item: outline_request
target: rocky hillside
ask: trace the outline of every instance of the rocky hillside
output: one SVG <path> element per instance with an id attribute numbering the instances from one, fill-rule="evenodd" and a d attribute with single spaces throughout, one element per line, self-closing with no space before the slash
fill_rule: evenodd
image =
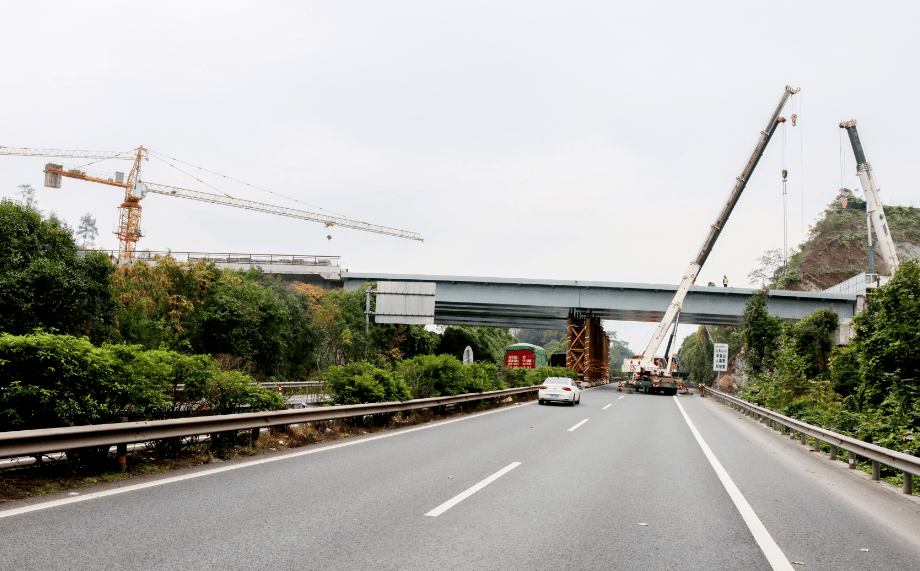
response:
<path id="1" fill-rule="evenodd" d="M 800 251 L 791 258 L 788 271 L 783 272 L 781 267 L 776 273 L 776 288 L 797 291 L 819 291 L 837 284 L 869 268 L 865 211 L 842 207 L 836 199 L 827 208 L 811 230 L 807 241 L 799 247 Z M 920 209 L 900 206 L 885 206 L 886 213 L 900 259 L 920 258 Z M 875 257 L 876 272 L 891 275 L 877 253 Z M 838 197 L 847 195 L 849 206 L 863 201 L 847 191 L 842 191 Z"/>

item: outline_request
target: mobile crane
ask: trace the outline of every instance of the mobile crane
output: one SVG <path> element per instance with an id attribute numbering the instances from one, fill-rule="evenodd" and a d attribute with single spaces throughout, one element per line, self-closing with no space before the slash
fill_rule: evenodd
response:
<path id="1" fill-rule="evenodd" d="M 712 226 L 697 255 L 685 272 L 678 289 L 664 316 L 657 326 L 646 348 L 643 353 L 625 361 L 624 366 L 628 367 L 632 377 L 630 385 L 648 392 L 659 392 L 669 395 L 677 394 L 679 379 L 673 376 L 669 356 L 662 360 L 656 360 L 655 356 L 657 351 L 672 325 L 674 325 L 689 289 L 712 250 L 728 218 L 738 201 L 777 127 L 787 120 L 779 115 L 790 96 L 798 93 L 799 89 L 786 86 L 783 94 L 765 127 L 761 132 L 757 142 L 741 173 L 738 177 L 726 203 Z"/>
<path id="2" fill-rule="evenodd" d="M 840 122 L 840 128 L 846 129 L 857 163 L 857 173 L 866 198 L 866 204 L 867 216 L 875 230 L 877 246 L 890 274 L 893 275 L 898 269 L 900 262 L 886 219 L 879 194 L 880 190 L 864 151 L 857 129 L 857 124 L 856 120 Z M 870 266 L 874 267 L 873 251 L 870 229 L 869 243 Z"/>

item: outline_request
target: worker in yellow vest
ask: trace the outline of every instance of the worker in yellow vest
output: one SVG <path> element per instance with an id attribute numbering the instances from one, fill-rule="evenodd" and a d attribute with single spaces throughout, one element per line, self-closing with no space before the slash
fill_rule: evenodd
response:
<path id="1" fill-rule="evenodd" d="M 726 287 L 727 289 L 728 283 L 728 279 L 726 275 L 724 275 L 723 278 L 723 287 Z"/>

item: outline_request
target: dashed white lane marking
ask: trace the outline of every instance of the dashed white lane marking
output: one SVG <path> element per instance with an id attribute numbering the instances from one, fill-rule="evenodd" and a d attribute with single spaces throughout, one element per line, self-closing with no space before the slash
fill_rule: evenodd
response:
<path id="1" fill-rule="evenodd" d="M 625 397 L 625 395 L 621 396 L 617 399 L 619 400 Z"/>
<path id="2" fill-rule="evenodd" d="M 449 509 L 480 490 L 486 486 L 512 470 L 521 464 L 521 462 L 513 462 L 513 463 L 483 480 L 461 493 L 447 501 L 425 514 L 425 516 L 436 517 L 440 515 Z"/>
<path id="3" fill-rule="evenodd" d="M 510 410 L 515 410 L 534 403 L 527 403 L 519 406 L 502 408 L 477 414 L 406 429 L 395 432 L 288 454 L 182 475 L 83 495 L 69 497 L 24 507 L 0 511 L 0 519 L 74 503 L 120 494 L 229 471 L 341 448 L 446 425 L 487 415 Z"/>
<path id="4" fill-rule="evenodd" d="M 703 451 L 737 508 L 752 534 L 765 555 L 774 571 L 781 570 L 791 571 L 793 568 L 788 559 L 783 553 L 735 484 L 704 440 L 690 419 L 676 396 L 673 396 L 674 400 L 680 410 L 690 429 Z"/>
<path id="5" fill-rule="evenodd" d="M 602 408 L 602 410 L 605 410 L 611 406 L 612 406 L 612 402 L 611 404 L 609 404 Z"/>
<path id="6" fill-rule="evenodd" d="M 585 419 L 583 420 L 566 431 L 570 432 L 575 430 L 587 422 L 588 422 L 589 419 Z"/>

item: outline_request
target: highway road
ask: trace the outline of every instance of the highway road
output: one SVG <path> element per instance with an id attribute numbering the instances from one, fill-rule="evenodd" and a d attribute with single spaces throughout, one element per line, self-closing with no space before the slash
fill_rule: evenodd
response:
<path id="1" fill-rule="evenodd" d="M 369 436 L 81 490 L 77 497 L 63 493 L 0 505 L 0 569 L 40 569 L 345 569 L 614 569 L 619 570 L 920 569 L 920 502 L 865 478 L 715 402 L 695 395 L 674 397 L 622 393 L 608 385 L 583 392 L 581 404 L 575 407 L 526 404 Z"/>

